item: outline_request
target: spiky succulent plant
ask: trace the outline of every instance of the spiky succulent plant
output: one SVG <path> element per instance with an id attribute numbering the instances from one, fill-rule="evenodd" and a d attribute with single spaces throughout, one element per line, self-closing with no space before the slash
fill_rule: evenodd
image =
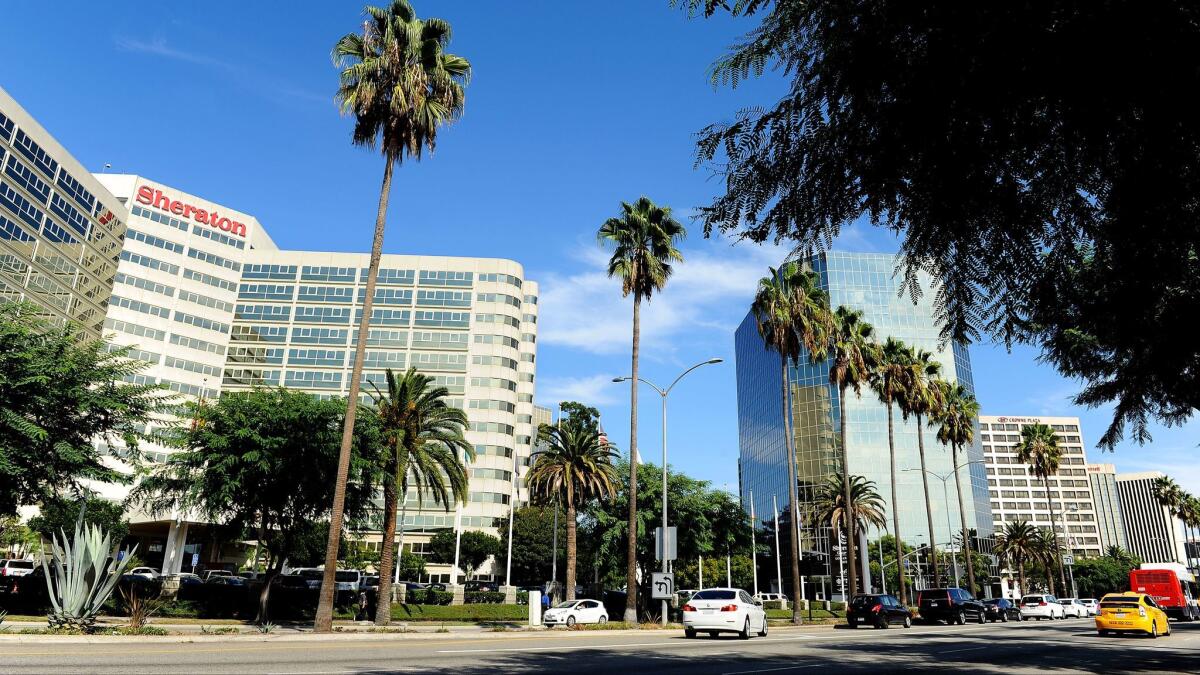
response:
<path id="1" fill-rule="evenodd" d="M 97 615 L 112 593 L 121 576 L 132 560 L 134 550 L 129 550 L 118 560 L 115 555 L 110 535 L 97 526 L 77 525 L 73 539 L 69 541 L 63 532 L 61 543 L 57 536 L 51 538 L 51 556 L 42 558 L 49 596 L 53 611 L 48 617 L 50 628 L 90 632 L 94 626 Z"/>

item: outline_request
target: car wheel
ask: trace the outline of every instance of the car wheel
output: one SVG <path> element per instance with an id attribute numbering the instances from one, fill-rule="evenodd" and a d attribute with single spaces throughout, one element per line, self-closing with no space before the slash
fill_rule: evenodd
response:
<path id="1" fill-rule="evenodd" d="M 766 617 L 764 613 L 762 624 L 762 630 L 757 634 L 761 637 L 766 637 L 768 634 L 768 623 Z"/>
<path id="2" fill-rule="evenodd" d="M 984 612 L 979 612 L 977 622 L 979 624 L 985 624 L 986 622 L 986 617 Z"/>
<path id="3" fill-rule="evenodd" d="M 1001 616 L 1000 621 L 1003 622 L 1008 622 L 1009 618 L 1007 613 L 1001 613 Z"/>
<path id="4" fill-rule="evenodd" d="M 685 628 L 684 635 L 686 639 L 694 639 L 696 636 L 696 630 L 689 628 Z"/>
<path id="5" fill-rule="evenodd" d="M 601 615 L 598 620 L 597 624 L 604 624 L 607 622 L 607 618 L 605 615 Z"/>
<path id="6" fill-rule="evenodd" d="M 911 628 L 913 624 L 911 616 L 905 616 L 903 622 L 903 628 Z"/>
<path id="7" fill-rule="evenodd" d="M 889 621 L 886 615 L 882 615 L 876 623 L 875 627 L 878 629 L 889 629 Z"/>
<path id="8" fill-rule="evenodd" d="M 965 611 L 960 610 L 957 615 L 956 620 L 957 625 L 965 625 L 966 621 L 966 616 Z"/>
<path id="9" fill-rule="evenodd" d="M 708 635 L 709 635 L 710 638 L 717 638 L 718 636 L 718 632 L 716 631 L 709 631 Z"/>
<path id="10" fill-rule="evenodd" d="M 848 620 L 848 624 L 850 628 L 856 628 L 858 627 L 858 623 L 857 619 L 851 618 L 849 619 Z"/>
<path id="11" fill-rule="evenodd" d="M 1151 639 L 1158 639 L 1158 630 L 1156 621 L 1152 623 L 1151 629 L 1150 634 Z"/>
<path id="12" fill-rule="evenodd" d="M 575 616 L 571 615 L 567 617 L 565 624 L 569 628 L 573 628 L 576 622 Z"/>
<path id="13" fill-rule="evenodd" d="M 750 625 L 750 621 L 748 617 L 747 617 L 744 622 L 743 628 L 739 635 L 740 638 L 744 640 L 749 640 L 751 636 Z"/>
<path id="14" fill-rule="evenodd" d="M 1102 629 L 1098 629 L 1097 632 L 1099 637 L 1105 637 L 1108 635 L 1108 631 Z"/>

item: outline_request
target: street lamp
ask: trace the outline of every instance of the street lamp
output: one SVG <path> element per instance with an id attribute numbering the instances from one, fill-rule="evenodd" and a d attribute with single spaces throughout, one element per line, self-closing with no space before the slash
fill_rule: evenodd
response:
<path id="1" fill-rule="evenodd" d="M 954 555 L 952 538 L 954 530 L 952 525 L 949 511 L 948 484 L 949 479 L 956 476 L 958 469 L 974 464 L 984 464 L 979 460 L 971 460 L 954 466 L 951 472 L 943 474 L 926 469 L 912 468 L 905 468 L 901 471 L 923 471 L 927 474 L 943 481 L 944 503 L 944 509 L 947 521 L 950 553 L 953 566 L 956 587 L 961 587 L 960 575 L 957 557 Z M 935 542 L 930 542 L 931 553 Z M 973 594 L 975 589 L 970 589 Z M 964 545 L 967 545 L 964 538 Z"/>
<path id="2" fill-rule="evenodd" d="M 668 526 L 667 511 L 668 506 L 667 471 L 667 400 L 668 396 L 675 386 L 687 375 L 698 368 L 723 362 L 722 358 L 714 357 L 694 365 L 683 371 L 669 386 L 664 389 L 641 377 L 637 378 L 640 382 L 649 386 L 660 395 L 662 403 L 662 528 L 660 542 L 662 549 L 662 572 L 668 572 L 667 549 Z M 668 609 L 667 601 L 662 600 L 662 624 L 666 626 Z M 626 382 L 632 379 L 628 376 L 612 378 L 614 383 Z M 630 461 L 637 461 L 631 455 Z"/>

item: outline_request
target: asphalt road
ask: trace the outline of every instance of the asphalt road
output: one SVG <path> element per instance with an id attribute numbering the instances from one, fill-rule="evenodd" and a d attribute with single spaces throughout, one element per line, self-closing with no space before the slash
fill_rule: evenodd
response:
<path id="1" fill-rule="evenodd" d="M 302 642 L 177 643 L 33 644 L 0 643 L 0 673 L 272 673 L 310 675 L 447 672 L 467 675 L 516 672 L 561 673 L 723 673 L 728 675 L 779 674 L 833 668 L 843 671 L 923 671 L 1011 673 L 1034 672 L 1200 672 L 1200 623 L 1172 625 L 1173 635 L 1157 638 L 1096 636 L 1091 620 L 956 626 L 918 626 L 911 629 L 772 629 L 768 637 L 742 641 L 733 637 L 686 639 L 675 631 L 627 633 L 581 632 L 545 634 L 519 633 L 502 636 L 418 638 L 411 635 L 377 640 L 316 639 Z"/>

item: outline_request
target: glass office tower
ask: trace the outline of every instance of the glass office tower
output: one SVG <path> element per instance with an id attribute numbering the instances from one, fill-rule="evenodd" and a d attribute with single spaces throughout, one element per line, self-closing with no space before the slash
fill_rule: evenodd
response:
<path id="1" fill-rule="evenodd" d="M 925 293 L 916 303 L 899 289 L 903 277 L 894 275 L 897 259 L 893 254 L 850 253 L 830 251 L 813 256 L 807 263 L 817 272 L 834 308 L 842 305 L 862 311 L 882 343 L 889 336 L 933 353 L 942 366 L 942 378 L 962 383 L 968 391 L 974 392 L 968 349 L 960 343 L 941 344 L 933 304 L 933 282 L 929 277 L 921 280 Z M 751 491 L 760 525 L 771 519 L 773 497 L 777 500 L 782 523 L 788 500 L 787 469 L 778 355 L 764 347 L 752 315 L 748 314 L 734 335 L 737 371 L 741 485 L 743 503 L 749 511 Z M 810 363 L 805 354 L 798 365 L 788 367 L 792 426 L 795 440 L 802 557 L 818 561 L 836 578 L 839 567 L 832 557 L 830 531 L 812 523 L 817 489 L 840 467 L 839 434 L 839 391 L 829 383 L 830 361 Z M 886 408 L 868 387 L 858 397 L 849 389 L 846 401 L 849 471 L 872 481 L 888 507 L 887 534 L 891 534 L 891 486 Z M 894 410 L 898 503 L 902 539 L 911 546 L 929 543 L 915 420 L 906 421 Z M 936 442 L 936 429 L 928 426 L 924 434 L 926 463 L 933 514 L 935 546 L 945 548 L 960 525 L 950 449 Z M 977 433 L 975 442 L 959 455 L 959 463 L 976 462 L 960 469 L 968 525 L 986 537 L 992 530 L 983 452 Z M 883 533 L 871 530 L 864 535 L 873 541 Z"/>

